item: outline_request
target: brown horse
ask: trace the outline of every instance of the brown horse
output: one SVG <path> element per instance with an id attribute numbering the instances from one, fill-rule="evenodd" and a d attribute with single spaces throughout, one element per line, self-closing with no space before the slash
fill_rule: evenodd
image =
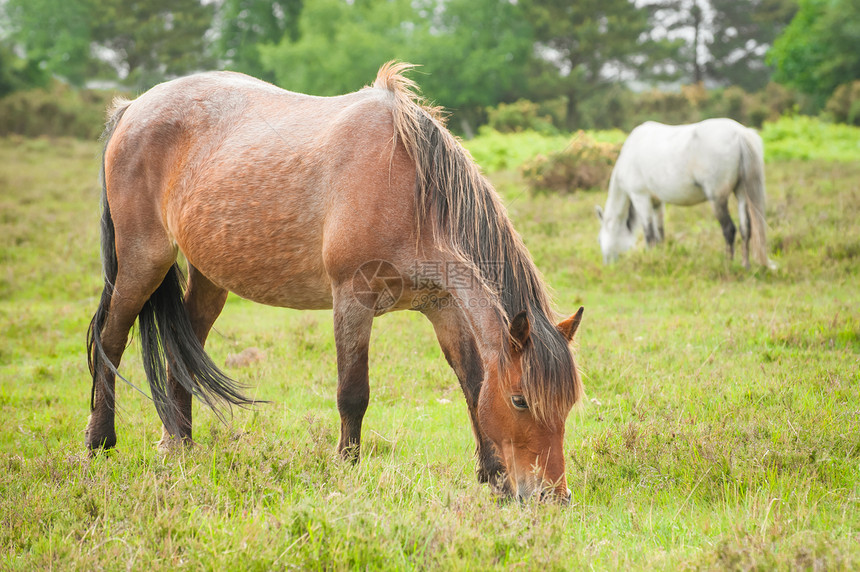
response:
<path id="1" fill-rule="evenodd" d="M 253 78 L 230 72 L 205 73 L 160 84 L 132 102 L 117 101 L 108 121 L 102 169 L 103 191 L 102 244 L 106 285 L 88 334 L 88 354 L 93 386 L 86 444 L 90 450 L 114 447 L 115 378 L 131 326 L 138 317 L 146 375 L 163 427 L 162 446 L 191 440 L 192 394 L 211 405 L 252 403 L 206 356 L 202 346 L 230 291 L 259 303 L 302 309 L 333 309 L 338 371 L 337 403 L 341 419 L 340 454 L 357 461 L 362 420 L 369 401 L 368 349 L 373 317 L 389 311 L 408 309 L 423 312 L 433 324 L 438 340 L 464 391 L 477 444 L 479 479 L 519 498 L 546 491 L 568 499 L 562 446 L 566 417 L 582 395 L 581 382 L 569 348 L 583 311 L 555 325 L 547 289 L 493 188 L 441 120 L 438 111 L 423 104 L 412 82 L 402 75 L 408 64 L 383 65 L 373 86 L 348 95 L 326 98 L 288 92 Z M 179 250 L 189 262 L 187 289 L 176 261 Z"/>

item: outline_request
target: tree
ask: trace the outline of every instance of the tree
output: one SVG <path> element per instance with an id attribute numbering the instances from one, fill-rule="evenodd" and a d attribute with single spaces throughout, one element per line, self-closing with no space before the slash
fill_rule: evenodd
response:
<path id="1" fill-rule="evenodd" d="M 266 70 L 262 64 L 258 47 L 261 44 L 278 44 L 285 38 L 292 42 L 297 41 L 299 36 L 299 19 L 303 5 L 303 0 L 225 0 L 218 12 L 220 33 L 217 42 L 218 57 L 226 62 L 226 67 L 274 82 L 275 76 L 271 70 Z"/>
<path id="2" fill-rule="evenodd" d="M 775 80 L 787 84 L 815 97 L 819 106 L 823 106 L 828 96 L 839 86 L 860 78 L 860 4 L 854 0 L 801 0 L 799 11 L 780 37 L 775 42 L 768 54 L 768 62 L 776 67 Z"/>
<path id="3" fill-rule="evenodd" d="M 539 73 L 537 89 L 547 94 L 554 92 L 565 95 L 568 101 L 567 119 L 568 127 L 574 128 L 580 125 L 579 105 L 583 99 L 596 97 L 609 85 L 634 73 L 642 73 L 657 60 L 663 57 L 670 46 L 649 37 L 651 11 L 628 0 L 581 0 L 573 3 L 568 0 L 522 0 L 524 12 L 534 31 L 541 57 L 554 68 L 556 73 L 552 73 L 545 65 L 536 67 Z"/>
<path id="4" fill-rule="evenodd" d="M 17 56 L 11 46 L 6 41 L 0 41 L 0 98 L 18 90 L 43 86 L 47 83 L 48 75 L 33 62 Z"/>
<path id="5" fill-rule="evenodd" d="M 296 41 L 286 36 L 277 44 L 260 46 L 262 66 L 273 74 L 278 84 L 288 89 L 320 95 L 336 95 L 356 90 L 372 81 L 379 67 L 386 61 L 396 59 L 421 65 L 414 75 L 428 98 L 454 112 L 459 120 L 459 127 L 468 132 L 479 116 L 482 108 L 513 97 L 521 87 L 516 80 L 526 74 L 532 43 L 531 31 L 518 6 L 508 0 L 426 0 L 419 2 L 408 0 L 318 0 L 305 6 L 299 19 L 299 37 Z"/>
<path id="6" fill-rule="evenodd" d="M 89 0 L 70 1 L 66 0 L 8 0 L 3 7 L 9 31 L 9 41 L 20 48 L 27 68 L 43 70 L 46 75 L 57 75 L 78 86 L 83 85 L 91 70 L 90 38 L 92 5 Z"/>
<path id="7" fill-rule="evenodd" d="M 128 85 L 144 89 L 168 77 L 206 67 L 214 61 L 207 56 L 208 32 L 212 23 L 214 5 L 192 0 L 7 0 L 4 10 L 10 31 L 10 41 L 19 48 L 24 58 L 49 74 L 64 78 L 73 85 L 80 86 L 92 79 L 118 76 Z"/>
<path id="8" fill-rule="evenodd" d="M 102 56 L 111 63 L 126 84 L 143 90 L 164 79 L 208 67 L 213 63 L 212 57 L 207 56 L 209 39 L 207 33 L 213 22 L 214 4 L 203 4 L 198 0 L 99 0 L 97 9 L 93 9 L 92 39 L 102 50 Z"/>
<path id="9" fill-rule="evenodd" d="M 425 24 L 417 26 L 409 52 L 416 63 L 421 63 L 421 83 L 424 93 L 451 112 L 459 122 L 458 126 L 467 136 L 471 135 L 472 128 L 481 118 L 484 108 L 522 97 L 526 86 L 522 80 L 528 74 L 534 40 L 531 29 L 523 14 L 520 6 L 507 0 L 449 0 L 443 3 L 435 0 L 425 3 L 419 13 Z"/>
<path id="10" fill-rule="evenodd" d="M 649 4 L 654 11 L 657 28 L 669 38 L 680 39 L 684 45 L 679 51 L 676 65 L 685 80 L 691 83 L 709 81 L 725 85 L 738 85 L 750 91 L 761 89 L 768 81 L 772 72 L 765 63 L 765 53 L 778 34 L 788 23 L 796 10 L 796 0 L 658 0 Z"/>
<path id="11" fill-rule="evenodd" d="M 408 60 L 409 38 L 415 27 L 405 24 L 417 21 L 410 0 L 356 0 L 350 3 L 340 0 L 316 0 L 304 8 L 299 19 L 299 38 L 294 41 L 288 36 L 283 37 L 279 43 L 259 45 L 260 59 L 264 70 L 271 72 L 278 84 L 288 89 L 319 95 L 335 95 L 357 90 L 372 80 L 381 64 L 392 59 Z"/>
<path id="12" fill-rule="evenodd" d="M 770 79 L 771 71 L 765 61 L 766 52 L 780 32 L 788 25 L 797 9 L 796 0 L 750 0 L 746 2 L 739 2 L 735 0 L 710 0 L 714 12 L 713 19 L 713 37 L 707 45 L 711 57 L 707 65 L 708 76 L 720 83 L 738 85 L 749 91 L 753 91 L 763 88 Z"/>
<path id="13" fill-rule="evenodd" d="M 704 37 L 707 25 L 705 11 L 702 7 L 701 0 L 662 0 L 648 5 L 652 11 L 657 25 L 651 36 L 671 38 L 678 42 L 677 49 L 671 65 L 676 74 L 677 78 L 694 83 L 704 82 L 705 73 L 705 64 L 703 54 Z"/>

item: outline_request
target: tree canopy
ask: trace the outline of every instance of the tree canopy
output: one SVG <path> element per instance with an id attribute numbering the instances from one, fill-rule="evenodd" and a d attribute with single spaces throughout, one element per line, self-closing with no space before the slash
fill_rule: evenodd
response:
<path id="1" fill-rule="evenodd" d="M 821 104 L 840 85 L 860 79 L 860 4 L 855 0 L 801 0 L 799 11 L 785 31 L 776 41 L 769 54 L 768 61 L 776 67 L 775 79 L 797 88 L 816 97 Z"/>
<path id="2" fill-rule="evenodd" d="M 171 77 L 211 68 L 240 70 L 296 91 L 327 95 L 353 91 L 370 82 L 381 64 L 394 58 L 421 65 L 418 78 L 426 96 L 453 112 L 465 130 L 483 120 L 486 108 L 524 98 L 553 104 L 570 129 L 581 125 L 594 111 L 610 105 L 622 86 L 675 85 L 691 83 L 761 89 L 772 78 L 818 97 L 819 107 L 838 85 L 860 78 L 860 7 L 856 0 L 798 0 L 778 0 L 459 0 L 131 0 L 0 0 L 0 94 L 57 78 L 76 86 L 112 81 L 140 91 Z"/>

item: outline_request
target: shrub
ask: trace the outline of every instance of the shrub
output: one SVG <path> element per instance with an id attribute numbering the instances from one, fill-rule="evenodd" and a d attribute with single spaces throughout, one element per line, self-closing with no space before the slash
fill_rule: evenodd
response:
<path id="1" fill-rule="evenodd" d="M 827 102 L 825 110 L 835 121 L 852 125 L 860 126 L 860 80 L 855 80 L 854 82 L 841 85 L 837 88 Z"/>
<path id="2" fill-rule="evenodd" d="M 545 133 L 556 132 L 551 115 L 541 108 L 541 105 L 525 99 L 521 99 L 511 104 L 501 103 L 497 106 L 488 109 L 488 126 L 501 133 L 520 132 L 528 130 Z"/>
<path id="3" fill-rule="evenodd" d="M 521 172 L 526 183 L 534 191 L 550 191 L 562 193 L 574 192 L 578 189 L 602 189 L 606 187 L 614 164 L 621 147 L 620 143 L 599 142 L 584 132 L 579 130 L 565 149 L 536 156 L 522 165 Z"/>
<path id="4" fill-rule="evenodd" d="M 107 91 L 77 90 L 59 81 L 55 81 L 46 88 L 15 92 L 0 100 L 0 136 L 15 134 L 31 137 L 44 136 L 69 136 L 84 139 L 97 139 L 104 126 L 105 109 L 116 94 Z"/>

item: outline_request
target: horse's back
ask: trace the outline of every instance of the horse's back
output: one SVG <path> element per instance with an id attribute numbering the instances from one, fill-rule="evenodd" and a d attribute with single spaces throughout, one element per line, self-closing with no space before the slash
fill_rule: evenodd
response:
<path id="1" fill-rule="evenodd" d="M 130 104 L 106 150 L 106 176 L 109 203 L 123 206 L 117 223 L 129 229 L 162 226 L 162 231 L 206 277 L 222 287 L 261 303 L 302 308 L 325 308 L 331 305 L 331 279 L 326 250 L 347 259 L 377 225 L 377 235 L 409 223 L 412 219 L 392 213 L 413 199 L 407 163 L 391 146 L 393 132 L 391 106 L 383 90 L 368 89 L 338 97 L 319 97 L 289 92 L 259 80 L 231 72 L 209 72 L 160 84 Z M 382 222 L 359 214 L 368 211 L 389 219 Z"/>
<path id="2" fill-rule="evenodd" d="M 694 204 L 705 201 L 712 189 L 733 185 L 737 178 L 739 155 L 738 148 L 739 142 L 749 130 L 733 120 L 725 118 L 715 118 L 693 124 L 671 125 L 648 121 L 635 128 L 624 143 L 616 165 L 617 183 L 632 193 L 649 194 L 658 200 L 674 204 Z"/>

